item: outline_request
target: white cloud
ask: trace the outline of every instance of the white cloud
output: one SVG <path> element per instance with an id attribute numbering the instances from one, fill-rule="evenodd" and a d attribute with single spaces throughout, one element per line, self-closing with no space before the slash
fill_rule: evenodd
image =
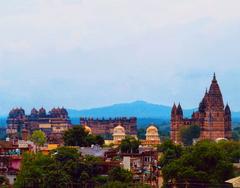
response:
<path id="1" fill-rule="evenodd" d="M 0 2 L 0 55 L 1 75 L 0 84 L 0 89 L 6 91 L 6 95 L 15 96 L 14 103 L 24 104 L 23 96 L 28 96 L 29 100 L 28 106 L 45 103 L 52 105 L 59 103 L 75 107 L 86 107 L 118 102 L 122 100 L 145 99 L 161 103 L 170 104 L 175 100 L 183 100 L 188 108 L 198 102 L 204 89 L 209 82 L 209 75 L 215 71 L 222 76 L 222 80 L 228 80 L 223 83 L 227 84 L 231 75 L 236 75 L 236 70 L 240 67 L 239 63 L 240 57 L 238 53 L 240 24 L 239 0 L 228 1 L 224 0 L 170 0 L 52 0 L 34 0 L 18 1 L 10 1 Z M 228 87 L 229 101 L 236 101 L 235 109 L 240 103 L 235 100 L 240 91 L 232 94 L 233 87 Z M 67 88 L 69 94 L 62 93 L 62 87 Z M 199 86 L 194 88 L 195 82 L 199 82 Z M 195 78 L 199 72 L 203 73 Z M 187 92 L 191 90 L 194 94 Z M 52 90 L 56 86 L 56 90 Z"/>
<path id="2" fill-rule="evenodd" d="M 90 50 L 98 48 L 108 48 L 125 43 L 130 40 L 138 38 L 150 31 L 157 30 L 167 27 L 192 23 L 201 19 L 207 18 L 213 20 L 207 31 L 208 34 L 213 30 L 214 25 L 234 22 L 239 20 L 240 14 L 238 10 L 240 3 L 239 1 L 221 1 L 217 0 L 209 1 L 205 0 L 189 1 L 164 1 L 154 0 L 150 1 L 142 0 L 105 0 L 101 1 L 97 0 L 67 1 L 59 0 L 55 1 L 51 0 L 36 0 L 22 5 L 17 1 L 15 7 L 8 8 L 9 13 L 6 15 L 1 15 L 1 19 L 0 26 L 3 32 L 1 40 L 14 41 L 19 38 L 34 43 L 36 51 L 45 50 L 46 46 L 53 49 L 62 50 L 72 50 L 79 48 Z M 1 8 L 4 9 L 4 2 Z"/>

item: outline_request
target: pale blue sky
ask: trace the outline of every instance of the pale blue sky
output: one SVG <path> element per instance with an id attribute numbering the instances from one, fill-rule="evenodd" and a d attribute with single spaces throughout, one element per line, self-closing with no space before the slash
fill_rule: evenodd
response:
<path id="1" fill-rule="evenodd" d="M 54 106 L 64 106 L 68 108 L 81 109 L 137 100 L 144 100 L 155 103 L 169 105 L 180 100 L 184 108 L 191 108 L 197 106 L 211 81 L 213 72 L 216 72 L 221 87 L 225 102 L 228 101 L 233 110 L 240 110 L 240 21 L 239 0 L 139 0 L 9 0 L 0 2 L 0 114 L 4 114 L 12 107 L 21 106 L 27 109 L 44 106 L 49 109 Z"/>

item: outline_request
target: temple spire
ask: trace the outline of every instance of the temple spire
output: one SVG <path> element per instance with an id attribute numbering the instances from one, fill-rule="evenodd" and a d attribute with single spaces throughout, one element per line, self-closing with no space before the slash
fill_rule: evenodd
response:
<path id="1" fill-rule="evenodd" d="M 216 79 L 216 75 L 214 71 L 213 80 L 214 82 L 218 81 Z"/>
<path id="2" fill-rule="evenodd" d="M 177 109 L 177 115 L 181 115 L 182 116 L 183 115 L 183 111 L 180 103 L 179 102 Z"/>
<path id="3" fill-rule="evenodd" d="M 177 108 L 175 102 L 174 103 L 174 104 L 172 108 L 172 113 L 171 111 L 172 116 L 176 115 L 177 113 Z"/>
<path id="4" fill-rule="evenodd" d="M 216 78 L 216 74 L 214 73 L 212 82 L 210 88 L 208 92 L 208 105 L 209 105 L 208 107 L 214 108 L 220 110 L 224 109 L 224 105 L 222 96 L 221 91 Z"/>
<path id="5" fill-rule="evenodd" d="M 227 102 L 227 104 L 225 108 L 225 114 L 231 115 L 231 111 L 229 106 Z"/>

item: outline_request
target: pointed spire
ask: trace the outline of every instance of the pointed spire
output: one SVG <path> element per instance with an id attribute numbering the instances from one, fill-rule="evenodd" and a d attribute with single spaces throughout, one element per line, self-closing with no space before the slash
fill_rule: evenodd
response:
<path id="1" fill-rule="evenodd" d="M 206 88 L 205 93 L 203 100 L 203 101 L 206 100 L 207 97 L 209 92 L 208 93 L 208 88 Z"/>
<path id="2" fill-rule="evenodd" d="M 214 71 L 213 80 L 214 82 L 218 81 L 216 79 L 216 75 Z"/>
<path id="3" fill-rule="evenodd" d="M 175 102 L 174 103 L 174 104 L 172 108 L 171 114 L 174 115 L 178 114 L 177 113 L 177 108 Z"/>
<path id="4" fill-rule="evenodd" d="M 182 108 L 180 103 L 179 102 L 177 109 L 177 114 L 182 116 L 183 114 Z"/>
<path id="5" fill-rule="evenodd" d="M 216 74 L 214 73 L 213 79 L 208 92 L 208 107 L 220 110 L 224 110 L 224 105 L 222 96 L 220 88 L 216 79 Z"/>
<path id="6" fill-rule="evenodd" d="M 225 114 L 226 114 L 230 115 L 231 113 L 230 106 L 229 108 L 228 102 L 225 108 Z"/>

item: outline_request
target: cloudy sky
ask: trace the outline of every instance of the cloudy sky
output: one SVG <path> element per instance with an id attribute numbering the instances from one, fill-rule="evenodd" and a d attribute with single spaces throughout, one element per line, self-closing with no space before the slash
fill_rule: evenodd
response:
<path id="1" fill-rule="evenodd" d="M 68 108 L 82 109 L 138 100 L 143 100 L 159 104 L 171 105 L 175 101 L 181 101 L 184 108 L 191 108 L 197 106 L 204 93 L 205 88 L 209 86 L 213 72 L 216 72 L 221 87 L 225 102 L 229 102 L 233 110 L 240 110 L 240 21 L 239 0 L 131 0 L 9 0 L 0 2 L 0 114 L 6 113 L 12 107 L 21 106 L 27 109 L 44 106 L 49 109 L 54 106 L 64 106 Z"/>

